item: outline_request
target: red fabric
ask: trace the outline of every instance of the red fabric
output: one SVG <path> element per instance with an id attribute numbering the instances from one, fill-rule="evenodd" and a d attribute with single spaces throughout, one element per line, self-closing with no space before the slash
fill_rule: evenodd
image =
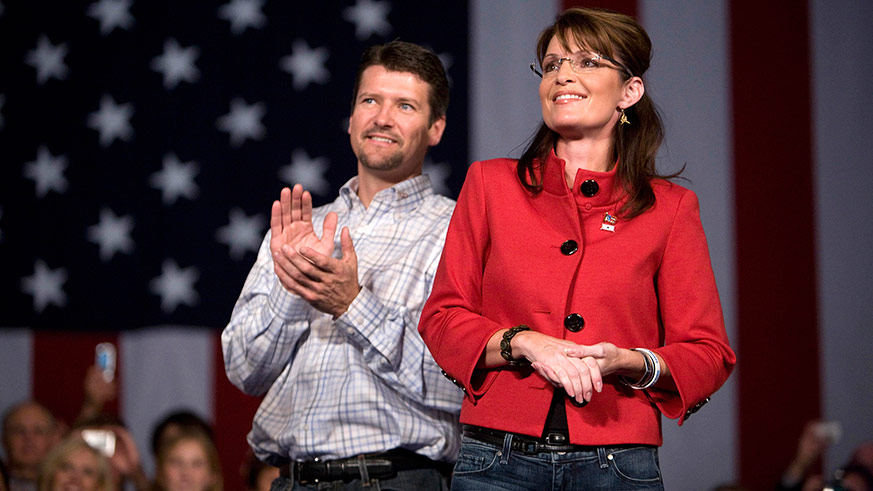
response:
<path id="1" fill-rule="evenodd" d="M 740 481 L 744 483 L 773 483 L 779 480 L 781 468 L 773 463 L 790 463 L 805 422 L 820 417 L 820 367 L 819 363 L 812 136 L 811 131 L 809 26 L 807 2 L 730 2 L 734 159 L 735 219 L 738 347 L 744 364 L 739 372 Z M 767 62 L 749 62 L 764 57 Z"/>
<path id="2" fill-rule="evenodd" d="M 70 332 L 35 330 L 33 336 L 33 398 L 46 406 L 60 421 L 72 426 L 82 406 L 84 390 L 83 386 L 87 369 L 95 363 L 95 347 L 100 342 L 112 342 L 117 348 L 117 359 L 122 360 L 123 355 L 118 344 L 118 336 L 116 332 Z M 119 414 L 119 400 L 108 402 L 104 409 L 111 414 Z M 121 365 L 116 366 L 116 382 L 120 387 L 122 382 Z"/>
<path id="3" fill-rule="evenodd" d="M 240 482 L 240 469 L 245 463 L 249 449 L 246 443 L 246 437 L 251 428 L 255 413 L 262 398 L 248 396 L 232 385 L 227 378 L 224 368 L 220 336 L 216 336 L 214 340 L 215 365 L 214 374 L 214 393 L 213 408 L 216 446 L 224 464 L 222 471 L 226 489 L 237 489 L 227 484 Z"/>
<path id="4" fill-rule="evenodd" d="M 563 181 L 563 162 L 553 157 L 547 164 L 543 192 L 532 198 L 519 184 L 513 160 L 501 159 L 472 164 L 454 213 L 432 293 L 421 316 L 420 331 L 438 364 L 468 389 L 461 415 L 461 422 L 540 436 L 553 392 L 552 386 L 530 369 L 491 369 L 481 381 L 473 370 L 491 336 L 499 329 L 525 323 L 535 330 L 586 345 L 606 340 L 624 348 L 666 346 L 658 350 L 674 374 L 679 394 L 651 391 L 653 400 L 667 416 L 677 418 L 718 389 L 729 374 L 736 360 L 728 344 L 695 195 L 682 187 L 661 181 L 655 182 L 656 207 L 631 221 L 618 220 L 614 233 L 600 229 L 606 212 L 615 215 L 619 205 L 614 173 L 578 172 L 574 189 L 585 179 L 595 178 L 601 190 L 593 199 L 570 193 Z M 661 443 L 658 414 L 645 392 L 631 390 L 609 376 L 603 389 L 584 409 L 566 405 L 573 444 Z M 583 315 L 586 327 L 576 334 L 563 328 L 563 318 L 573 312 Z M 569 238 L 576 241 L 580 250 L 573 255 L 562 255 L 560 245 Z"/>

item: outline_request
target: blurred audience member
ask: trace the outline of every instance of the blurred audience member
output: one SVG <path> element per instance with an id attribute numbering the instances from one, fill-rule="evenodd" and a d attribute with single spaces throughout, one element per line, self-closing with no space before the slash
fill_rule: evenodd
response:
<path id="1" fill-rule="evenodd" d="M 850 464 L 858 465 L 866 469 L 869 473 L 873 474 L 873 441 L 869 441 L 861 444 L 854 451 L 850 461 Z"/>
<path id="2" fill-rule="evenodd" d="M 873 491 L 873 475 L 865 467 L 855 464 L 851 464 L 839 470 L 835 473 L 835 477 L 833 481 L 824 486 L 824 491 Z M 814 489 L 805 487 L 804 491 Z M 817 490 L 823 488 L 813 488 Z"/>
<path id="3" fill-rule="evenodd" d="M 104 406 L 117 397 L 117 386 L 115 379 L 108 381 L 104 378 L 103 374 L 95 364 L 87 369 L 83 385 L 84 393 L 83 404 L 74 425 L 79 425 L 82 421 L 86 421 L 98 418 L 104 413 Z"/>
<path id="4" fill-rule="evenodd" d="M 748 491 L 748 488 L 738 483 L 726 483 L 715 486 L 711 491 Z"/>
<path id="5" fill-rule="evenodd" d="M 40 466 L 49 451 L 59 442 L 61 435 L 59 424 L 49 410 L 35 401 L 26 401 L 11 407 L 3 417 L 3 428 L 2 442 L 7 459 L 7 464 L 9 491 L 32 491 L 36 489 Z"/>
<path id="6" fill-rule="evenodd" d="M 109 433 L 112 444 L 106 451 L 104 455 L 108 458 L 112 475 L 112 481 L 116 489 L 122 489 L 125 481 L 131 482 L 137 491 L 146 491 L 152 486 L 142 466 L 139 452 L 136 444 L 132 436 L 119 419 L 110 415 L 104 414 L 87 420 L 80 421 L 76 429 L 77 434 L 87 430 Z"/>
<path id="7" fill-rule="evenodd" d="M 246 454 L 246 459 L 241 468 L 241 476 L 246 484 L 246 488 L 250 491 L 269 491 L 273 480 L 279 476 L 280 472 L 278 468 L 265 463 L 256 458 L 250 449 Z"/>
<path id="8" fill-rule="evenodd" d="M 194 431 L 202 432 L 210 441 L 214 442 L 212 427 L 203 419 L 194 412 L 187 410 L 177 410 L 167 415 L 156 424 L 152 432 L 151 441 L 151 449 L 156 461 L 162 445 L 183 433 L 188 433 Z"/>
<path id="9" fill-rule="evenodd" d="M 157 467 L 155 479 L 155 489 L 159 491 L 222 491 L 223 483 L 220 465 L 217 451 L 211 439 L 203 431 L 185 431 L 166 441 L 159 446 L 159 452 L 157 458 Z"/>
<path id="10" fill-rule="evenodd" d="M 45 459 L 38 481 L 38 491 L 112 491 L 118 488 L 113 485 L 110 467 L 108 462 L 101 453 L 94 449 L 78 434 L 73 434 L 50 451 Z"/>
<path id="11" fill-rule="evenodd" d="M 783 474 L 777 490 L 804 490 L 809 489 L 803 484 L 809 480 L 811 485 L 820 489 L 822 488 L 822 478 L 815 465 L 825 451 L 833 442 L 833 435 L 822 431 L 822 425 L 820 421 L 808 421 L 799 439 L 796 453 L 794 458 Z"/>
<path id="12" fill-rule="evenodd" d="M 8 491 L 8 473 L 4 462 L 0 459 L 0 491 Z"/>

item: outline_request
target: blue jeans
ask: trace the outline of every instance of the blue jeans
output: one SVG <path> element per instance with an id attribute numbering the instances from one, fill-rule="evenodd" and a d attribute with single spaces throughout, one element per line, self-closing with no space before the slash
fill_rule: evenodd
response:
<path id="1" fill-rule="evenodd" d="M 658 460 L 657 448 L 647 446 L 625 447 L 593 447 L 591 451 L 569 452 L 547 452 L 528 454 L 512 450 L 510 446 L 512 435 L 507 435 L 503 447 L 492 445 L 464 436 L 452 479 L 451 486 L 452 491 L 497 491 L 609 490 L 663 490 Z"/>
<path id="2" fill-rule="evenodd" d="M 316 483 L 311 483 L 305 485 L 295 482 L 286 477 L 278 477 L 272 482 L 271 491 L 303 491 L 316 490 L 349 491 L 447 491 L 446 481 L 439 472 L 433 469 L 417 469 L 397 472 L 397 476 L 389 479 L 371 479 L 369 487 L 364 487 L 362 482 L 359 478 L 348 482 L 340 481 Z"/>

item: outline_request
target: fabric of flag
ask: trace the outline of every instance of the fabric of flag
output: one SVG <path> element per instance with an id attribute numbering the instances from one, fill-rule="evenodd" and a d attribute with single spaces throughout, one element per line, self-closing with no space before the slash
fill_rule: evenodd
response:
<path id="1" fill-rule="evenodd" d="M 141 443 L 147 442 L 148 424 L 176 406 L 191 406 L 219 425 L 224 421 L 213 412 L 213 387 L 224 382 L 220 356 L 212 340 L 226 323 L 268 225 L 270 206 L 282 187 L 300 183 L 312 192 L 316 205 L 331 201 L 340 186 L 357 172 L 346 129 L 355 75 L 361 52 L 368 46 L 397 39 L 426 45 L 439 55 L 451 78 L 449 124 L 440 146 L 429 153 L 425 168 L 438 192 L 453 196 L 461 186 L 467 161 L 467 5 L 465 1 L 398 2 L 363 0 L 332 2 L 294 2 L 246 0 L 196 2 L 109 0 L 88 2 L 38 1 L 4 2 L 0 15 L 0 153 L 0 297 L 3 303 L 0 326 L 35 329 L 30 350 L 36 363 L 32 389 L 18 393 L 4 389 L 4 403 L 33 394 L 69 422 L 81 397 L 81 369 L 93 359 L 93 344 L 100 338 L 118 343 L 122 386 L 121 410 Z M 233 441 L 218 443 L 237 463 L 255 402 L 233 419 Z M 155 326 L 184 326 L 168 332 Z M 243 397 L 228 389 L 229 397 Z"/>
<path id="2" fill-rule="evenodd" d="M 354 72 L 362 48 L 396 38 L 428 45 L 442 57 L 452 82 L 447 130 L 442 143 L 430 153 L 427 171 L 446 195 L 455 196 L 470 160 L 518 155 L 541 119 L 536 78 L 529 70 L 537 34 L 563 8 L 579 3 L 616 9 L 636 16 L 651 35 L 655 52 L 645 87 L 663 111 L 667 135 L 658 163 L 664 173 L 686 166 L 684 185 L 697 192 L 730 338 L 738 354 L 738 367 L 725 386 L 681 428 L 664 419 L 660 460 L 666 489 L 697 490 L 739 480 L 751 490 L 770 489 L 793 456 L 802 425 L 813 418 L 840 421 L 844 437 L 824 455 L 822 470 L 829 476 L 861 441 L 873 439 L 873 363 L 870 358 L 873 278 L 873 156 L 866 147 L 873 130 L 872 106 L 873 4 L 862 0 L 750 1 L 623 0 L 581 1 L 473 0 L 469 2 L 362 0 L 314 3 L 249 0 L 205 2 L 153 2 L 122 0 L 0 2 L 0 328 L 0 408 L 32 395 L 69 420 L 80 403 L 82 378 L 99 341 L 118 345 L 120 393 L 115 405 L 146 454 L 149 431 L 158 417 L 177 407 L 193 408 L 216 425 L 228 489 L 240 489 L 238 469 L 257 399 L 244 397 L 224 376 L 218 339 L 267 224 L 269 206 L 282 186 L 301 181 L 324 204 L 355 169 L 345 130 Z"/>

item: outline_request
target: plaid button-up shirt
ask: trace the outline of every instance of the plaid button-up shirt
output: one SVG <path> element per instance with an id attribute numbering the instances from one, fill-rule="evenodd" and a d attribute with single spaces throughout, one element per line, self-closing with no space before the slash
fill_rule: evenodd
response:
<path id="1" fill-rule="evenodd" d="M 420 314 L 431 288 L 455 202 L 433 193 L 429 178 L 420 175 L 378 193 L 366 208 L 356 195 L 357 177 L 342 186 L 338 198 L 332 203 L 313 210 L 313 225 L 320 236 L 324 216 L 332 210 L 339 215 L 338 231 L 348 226 L 358 259 L 358 278 L 362 289 L 347 311 L 335 320 L 282 287 L 273 271 L 268 232 L 222 336 L 226 372 L 230 380 L 247 394 L 266 395 L 257 412 L 248 439 L 258 458 L 279 466 L 291 460 L 332 459 L 404 447 L 436 460 L 454 461 L 460 444 L 458 417 L 463 393 L 442 375 L 416 330 Z M 334 256 L 340 256 L 339 232 L 336 232 Z"/>

